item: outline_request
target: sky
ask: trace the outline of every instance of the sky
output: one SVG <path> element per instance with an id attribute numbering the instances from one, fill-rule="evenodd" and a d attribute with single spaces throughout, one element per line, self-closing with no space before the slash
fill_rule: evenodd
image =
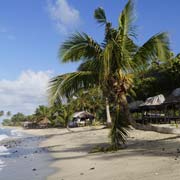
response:
<path id="1" fill-rule="evenodd" d="M 46 91 L 49 79 L 54 75 L 75 71 L 79 63 L 74 63 L 62 64 L 58 58 L 58 50 L 62 42 L 73 32 L 78 31 L 87 33 L 99 42 L 103 40 L 103 27 L 100 27 L 93 18 L 94 9 L 98 7 L 102 7 L 106 10 L 107 19 L 112 22 L 114 26 L 117 26 L 118 16 L 128 0 L 40 0 L 1 0 L 0 3 L 0 110 L 8 111 L 9 110 L 13 113 L 22 112 L 26 114 L 32 114 L 36 107 L 41 104 L 47 104 L 47 95 Z M 140 45 L 153 35 L 159 32 L 165 31 L 169 33 L 170 37 L 172 51 L 176 53 L 180 52 L 180 24 L 178 20 L 180 16 L 179 8 L 180 4 L 180 0 L 135 0 L 135 8 L 137 31 L 137 43 Z"/>

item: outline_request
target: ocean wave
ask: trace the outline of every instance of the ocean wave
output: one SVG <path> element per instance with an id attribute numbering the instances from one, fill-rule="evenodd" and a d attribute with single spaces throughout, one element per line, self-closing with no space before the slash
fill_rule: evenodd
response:
<path id="1" fill-rule="evenodd" d="M 7 151 L 9 150 L 4 146 L 0 146 L 0 156 L 5 155 L 11 154 Z"/>
<path id="2" fill-rule="evenodd" d="M 3 161 L 1 159 L 0 162 L 0 172 L 4 166 L 5 168 L 5 165 Z"/>
<path id="3" fill-rule="evenodd" d="M 12 136 L 15 137 L 13 136 L 17 137 L 21 137 L 22 135 L 23 134 L 19 131 L 15 129 L 11 130 L 11 136 Z"/>
<path id="4" fill-rule="evenodd" d="M 9 137 L 9 136 L 5 134 L 1 134 L 3 135 L 0 135 L 0 141 L 1 141 Z"/>

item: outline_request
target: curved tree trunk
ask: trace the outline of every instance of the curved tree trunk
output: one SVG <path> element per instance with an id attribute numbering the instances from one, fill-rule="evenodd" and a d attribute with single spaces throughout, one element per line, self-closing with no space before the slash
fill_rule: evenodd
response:
<path id="1" fill-rule="evenodd" d="M 106 113 L 107 121 L 107 125 L 109 128 L 112 124 L 112 122 L 110 113 L 109 102 L 107 97 L 106 99 Z"/>

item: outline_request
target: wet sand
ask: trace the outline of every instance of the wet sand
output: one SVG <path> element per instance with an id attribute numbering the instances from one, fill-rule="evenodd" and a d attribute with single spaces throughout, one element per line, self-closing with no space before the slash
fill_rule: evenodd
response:
<path id="1" fill-rule="evenodd" d="M 0 179 L 3 180 L 45 180 L 48 175 L 54 172 L 53 168 L 49 168 L 49 164 L 52 162 L 52 158 L 48 152 L 47 149 L 39 147 L 40 142 L 44 140 L 44 137 L 32 136 L 28 136 L 24 137 L 15 139 L 7 139 L 1 142 L 0 143 L 2 145 L 8 149 L 9 154 L 5 154 L 0 156 L 0 158 L 4 163 L 5 161 L 5 166 L 0 172 Z"/>

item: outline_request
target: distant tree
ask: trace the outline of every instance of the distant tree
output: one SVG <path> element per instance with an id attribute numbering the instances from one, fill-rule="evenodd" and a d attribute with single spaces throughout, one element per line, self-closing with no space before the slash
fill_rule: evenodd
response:
<path id="1" fill-rule="evenodd" d="M 41 105 L 35 110 L 35 114 L 34 115 L 37 121 L 44 120 L 44 119 L 49 120 L 50 120 L 51 114 L 50 108 L 43 105 Z"/>
<path id="2" fill-rule="evenodd" d="M 5 114 L 8 116 L 11 116 L 11 111 L 9 111 Z"/>
<path id="3" fill-rule="evenodd" d="M 2 125 L 5 126 L 12 126 L 13 124 L 11 120 L 12 119 L 5 119 L 2 121 Z"/>
<path id="4" fill-rule="evenodd" d="M 4 115 L 4 111 L 2 109 L 0 112 L 0 117 Z"/>
<path id="5" fill-rule="evenodd" d="M 68 127 L 68 123 L 72 118 L 73 111 L 71 107 L 71 105 L 63 105 L 61 108 L 61 110 L 59 114 L 58 115 L 57 120 L 63 124 L 63 126 L 67 128 L 68 130 L 69 128 Z"/>
<path id="6" fill-rule="evenodd" d="M 14 126 L 18 126 L 22 124 L 22 121 L 23 123 L 26 119 L 26 116 L 22 113 L 18 113 L 14 115 L 13 115 L 11 119 L 12 123 Z"/>

